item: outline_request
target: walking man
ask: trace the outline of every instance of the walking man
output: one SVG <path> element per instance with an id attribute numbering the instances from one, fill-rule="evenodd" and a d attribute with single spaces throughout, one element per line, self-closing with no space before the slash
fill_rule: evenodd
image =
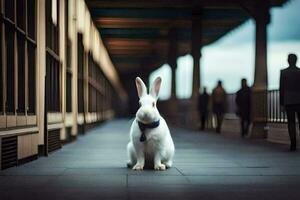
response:
<path id="1" fill-rule="evenodd" d="M 296 151 L 296 123 L 295 116 L 297 113 L 298 119 L 299 122 L 300 120 L 300 70 L 296 65 L 297 60 L 297 56 L 294 54 L 289 54 L 288 57 L 288 61 L 289 67 L 285 68 L 286 69 L 281 70 L 280 77 L 280 105 L 285 108 L 287 114 L 288 124 L 288 130 L 290 138 L 291 143 L 290 146 L 290 150 L 292 151 Z"/>
<path id="2" fill-rule="evenodd" d="M 216 116 L 217 122 L 216 132 L 219 133 L 221 132 L 221 128 L 225 111 L 226 105 L 226 93 L 222 85 L 222 81 L 219 80 L 216 87 L 215 88 L 212 93 L 212 97 L 213 111 Z"/>
<path id="3" fill-rule="evenodd" d="M 199 111 L 201 122 L 201 130 L 204 130 L 205 129 L 205 125 L 207 121 L 208 115 L 208 110 L 209 96 L 207 92 L 206 87 L 203 88 L 203 93 L 200 95 L 199 96 L 198 103 Z"/>
<path id="4" fill-rule="evenodd" d="M 241 126 L 241 136 L 243 137 L 247 135 L 248 133 L 250 123 L 251 105 L 251 90 L 249 86 L 248 88 L 247 81 L 244 77 L 241 81 L 241 88 L 236 94 L 236 99 L 235 99 L 237 106 L 237 114 L 240 118 Z"/>

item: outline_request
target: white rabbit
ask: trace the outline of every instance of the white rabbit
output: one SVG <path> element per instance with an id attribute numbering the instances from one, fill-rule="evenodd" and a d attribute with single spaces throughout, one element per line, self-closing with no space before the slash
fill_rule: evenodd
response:
<path id="1" fill-rule="evenodd" d="M 130 141 L 127 146 L 127 151 L 129 159 L 127 166 L 132 168 L 134 170 L 143 170 L 145 166 L 153 165 L 155 170 L 166 170 L 166 168 L 170 168 L 172 166 L 175 149 L 173 141 L 171 137 L 169 129 L 164 119 L 160 115 L 156 106 L 157 99 L 161 84 L 161 77 L 156 78 L 150 90 L 150 94 L 147 94 L 147 89 L 143 81 L 138 77 L 137 77 L 135 81 L 139 98 L 140 98 L 139 102 L 140 106 L 136 114 L 136 117 L 131 126 L 130 131 Z"/>

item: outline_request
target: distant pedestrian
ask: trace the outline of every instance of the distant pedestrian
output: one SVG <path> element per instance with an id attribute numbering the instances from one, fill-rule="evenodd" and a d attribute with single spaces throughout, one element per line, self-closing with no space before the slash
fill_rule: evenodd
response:
<path id="1" fill-rule="evenodd" d="M 247 80 L 243 78 L 241 81 L 241 88 L 236 94 L 236 99 L 235 99 L 237 106 L 237 114 L 240 118 L 241 128 L 241 136 L 243 137 L 248 134 L 249 126 L 251 122 L 250 118 L 251 112 L 251 90 L 249 86 L 248 88 L 247 81 Z"/>
<path id="2" fill-rule="evenodd" d="M 222 85 L 222 81 L 219 80 L 216 87 L 215 88 L 212 93 L 212 100 L 213 108 L 213 112 L 216 116 L 217 122 L 216 132 L 219 133 L 221 132 L 221 128 L 223 121 L 225 111 L 226 107 L 226 92 L 223 87 Z"/>
<path id="3" fill-rule="evenodd" d="M 286 69 L 281 70 L 280 77 L 280 105 L 286 110 L 288 122 L 288 130 L 290 138 L 291 143 L 290 146 L 290 150 L 292 151 L 296 151 L 297 147 L 296 142 L 296 124 L 295 115 L 297 114 L 298 118 L 298 122 L 300 122 L 300 70 L 296 65 L 297 60 L 297 56 L 294 54 L 290 54 L 289 53 L 288 58 L 289 67 L 285 68 Z"/>
<path id="4" fill-rule="evenodd" d="M 204 130 L 205 128 L 205 124 L 207 123 L 208 115 L 208 110 L 209 98 L 209 94 L 207 92 L 206 87 L 203 88 L 203 92 L 200 96 L 199 94 L 198 105 L 198 106 L 201 122 L 201 130 Z"/>

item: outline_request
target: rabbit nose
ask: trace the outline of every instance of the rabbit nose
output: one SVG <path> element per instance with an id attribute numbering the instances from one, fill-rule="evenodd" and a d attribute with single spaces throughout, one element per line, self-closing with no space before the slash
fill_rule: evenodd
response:
<path id="1" fill-rule="evenodd" d="M 145 119 L 146 118 L 150 118 L 151 116 L 151 112 L 149 110 L 145 110 L 143 115 Z"/>

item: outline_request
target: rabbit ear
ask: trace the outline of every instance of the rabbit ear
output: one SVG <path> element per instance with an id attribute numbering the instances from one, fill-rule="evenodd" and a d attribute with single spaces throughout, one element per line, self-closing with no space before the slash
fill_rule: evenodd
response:
<path id="1" fill-rule="evenodd" d="M 159 93 L 162 80 L 161 77 L 157 77 L 154 82 L 151 88 L 150 93 L 154 98 L 157 98 Z"/>
<path id="2" fill-rule="evenodd" d="M 139 98 L 140 98 L 145 95 L 147 94 L 147 89 L 144 83 L 140 77 L 136 77 L 135 83 L 136 83 L 137 90 Z"/>

